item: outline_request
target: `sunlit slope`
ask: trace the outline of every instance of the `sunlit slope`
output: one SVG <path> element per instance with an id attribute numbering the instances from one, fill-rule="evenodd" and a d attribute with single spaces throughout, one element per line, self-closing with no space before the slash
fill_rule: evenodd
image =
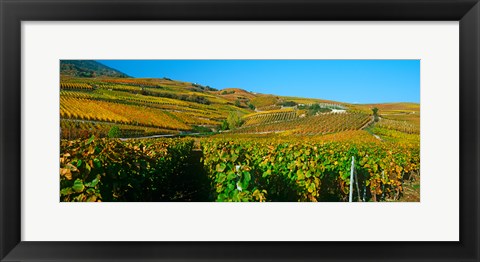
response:
<path id="1" fill-rule="evenodd" d="M 395 114 L 399 115 L 412 114 L 420 114 L 420 104 L 416 103 L 380 103 L 378 104 L 349 104 L 349 107 L 353 109 L 360 110 L 368 112 L 371 112 L 372 108 L 378 108 L 381 115 L 390 115 Z"/>
<path id="2" fill-rule="evenodd" d="M 218 131 L 230 115 L 234 114 L 243 119 L 234 132 L 241 133 L 283 132 L 288 131 L 294 134 L 323 134 L 342 131 L 363 129 L 372 119 L 372 109 L 377 107 L 380 119 L 378 127 L 410 133 L 419 133 L 420 117 L 420 105 L 411 103 L 373 104 L 360 105 L 313 98 L 290 97 L 250 92 L 240 88 L 230 88 L 219 90 L 195 83 L 179 81 L 166 78 L 157 79 L 149 78 L 108 77 L 104 76 L 87 78 L 61 74 L 60 91 L 60 108 L 62 135 L 68 137 L 87 136 L 91 133 L 105 136 L 112 127 L 117 126 L 123 134 L 139 136 L 156 134 L 161 135 L 187 133 L 194 133 L 207 130 Z M 91 132 L 77 132 L 77 129 Z"/>
<path id="3" fill-rule="evenodd" d="M 220 126 L 222 120 L 226 119 L 231 111 L 243 115 L 253 112 L 245 103 L 241 104 L 233 100 L 222 97 L 215 89 L 197 84 L 167 79 L 115 78 L 106 77 L 86 78 L 68 76 L 62 75 L 60 86 L 60 113 L 63 127 L 62 134 L 68 137 L 76 137 L 79 133 L 76 129 L 84 129 L 88 125 L 88 130 L 103 135 L 115 125 L 130 134 L 133 129 L 137 134 L 142 135 L 142 129 L 144 135 L 157 134 L 174 134 L 195 132 L 201 128 L 215 130 Z"/>

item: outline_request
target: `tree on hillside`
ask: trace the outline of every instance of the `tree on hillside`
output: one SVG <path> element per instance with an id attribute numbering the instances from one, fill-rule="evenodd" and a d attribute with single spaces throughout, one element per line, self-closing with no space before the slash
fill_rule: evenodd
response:
<path id="1" fill-rule="evenodd" d="M 229 129 L 234 129 L 242 125 L 243 123 L 243 121 L 241 117 L 238 113 L 234 112 L 230 112 L 229 116 L 227 117 L 227 121 Z"/>
<path id="2" fill-rule="evenodd" d="M 223 120 L 221 124 L 221 125 L 220 129 L 223 130 L 228 130 L 229 128 L 228 129 L 228 124 L 227 120 Z"/>
<path id="3" fill-rule="evenodd" d="M 323 107 L 322 107 L 318 104 L 313 104 L 313 105 L 306 107 L 308 109 L 307 114 L 310 116 L 314 116 L 318 113 L 323 113 L 330 112 L 331 110 L 331 109 Z"/>
<path id="4" fill-rule="evenodd" d="M 239 100 L 236 100 L 235 103 L 236 108 L 237 107 L 241 107 L 241 104 Z"/>
<path id="5" fill-rule="evenodd" d="M 316 104 L 314 104 L 310 106 L 308 111 L 308 115 L 312 116 L 316 115 L 316 114 L 320 109 L 320 105 Z"/>
<path id="6" fill-rule="evenodd" d="M 373 115 L 374 117 L 374 121 L 377 122 L 378 122 L 379 119 L 378 112 L 379 109 L 377 107 L 373 107 L 375 108 L 372 108 Z"/>
<path id="7" fill-rule="evenodd" d="M 116 138 L 120 137 L 120 130 L 118 126 L 112 126 L 109 131 L 108 133 L 108 137 L 111 138 Z"/>
<path id="8" fill-rule="evenodd" d="M 287 107 L 293 107 L 297 105 L 297 103 L 293 101 L 286 101 L 282 103 L 282 106 Z"/>

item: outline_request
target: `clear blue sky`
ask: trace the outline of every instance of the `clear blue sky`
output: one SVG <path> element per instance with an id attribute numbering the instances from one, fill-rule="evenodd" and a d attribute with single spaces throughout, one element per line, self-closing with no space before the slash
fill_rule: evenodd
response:
<path id="1" fill-rule="evenodd" d="M 234 87 L 260 93 L 325 99 L 353 103 L 410 102 L 420 103 L 420 60 L 415 60 L 96 60 L 102 63 L 134 77 L 169 78 L 182 81 L 193 82 L 219 89 Z"/>

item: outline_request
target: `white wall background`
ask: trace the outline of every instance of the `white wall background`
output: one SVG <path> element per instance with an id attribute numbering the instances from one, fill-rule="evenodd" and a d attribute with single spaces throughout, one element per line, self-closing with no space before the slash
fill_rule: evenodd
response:
<path id="1" fill-rule="evenodd" d="M 22 241 L 125 241 L 154 241 L 261 240 L 280 241 L 289 240 L 330 241 L 359 240 L 398 241 L 407 240 L 432 241 L 459 241 L 459 22 L 35 22 L 22 22 Z M 59 203 L 59 59 L 421 59 L 421 203 Z"/>

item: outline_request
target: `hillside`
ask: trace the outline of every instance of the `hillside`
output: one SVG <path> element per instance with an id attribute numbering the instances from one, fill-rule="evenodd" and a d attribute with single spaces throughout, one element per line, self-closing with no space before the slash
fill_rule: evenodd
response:
<path id="1" fill-rule="evenodd" d="M 203 202 L 214 201 L 254 201 L 295 202 L 316 201 L 335 202 L 420 201 L 420 105 L 415 103 L 395 103 L 353 104 L 316 98 L 295 96 L 296 85 L 289 86 L 293 95 L 264 94 L 235 87 L 218 90 L 207 85 L 166 78 L 134 78 L 92 61 L 65 61 L 60 73 L 60 201 L 142 202 L 187 201 Z"/>
<path id="2" fill-rule="evenodd" d="M 344 131 L 362 130 L 371 125 L 373 120 L 372 113 L 373 106 L 379 108 L 380 121 L 376 131 L 385 133 L 383 129 L 389 129 L 411 133 L 418 133 L 420 123 L 419 105 L 406 103 L 359 105 L 319 99 L 281 96 L 249 92 L 240 88 L 230 88 L 219 90 L 195 83 L 178 81 L 167 78 L 131 78 L 118 71 L 87 61 L 72 63 L 65 61 L 64 68 L 84 68 L 79 71 L 65 70 L 61 71 L 60 98 L 61 134 L 62 138 L 71 139 L 82 137 L 88 137 L 93 134 L 100 137 L 135 137 L 155 135 L 173 135 L 223 131 L 233 134 L 252 134 L 283 133 L 287 135 L 322 135 Z M 80 72 L 85 72 L 86 68 L 95 69 L 91 77 L 80 77 L 74 75 Z M 109 77 L 108 74 L 122 74 L 122 77 Z"/>
<path id="3" fill-rule="evenodd" d="M 60 69 L 61 75 L 65 76 L 84 77 L 98 77 L 102 76 L 109 77 L 129 77 L 128 75 L 115 69 L 111 68 L 96 61 L 92 60 L 60 60 Z"/>

